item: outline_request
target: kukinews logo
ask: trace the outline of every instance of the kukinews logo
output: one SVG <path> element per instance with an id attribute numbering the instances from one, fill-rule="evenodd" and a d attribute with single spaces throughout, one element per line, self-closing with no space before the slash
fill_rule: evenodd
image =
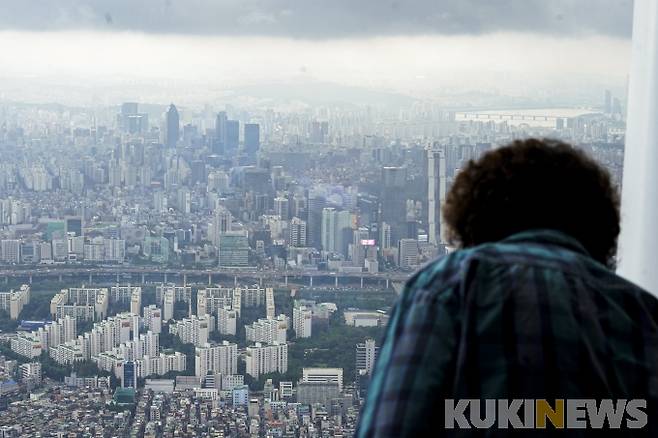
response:
<path id="1" fill-rule="evenodd" d="M 549 427 L 560 429 L 604 429 L 640 429 L 646 427 L 648 419 L 646 411 L 647 403 L 645 399 L 600 399 L 558 399 L 550 401 L 543 399 L 445 399 L 445 429 L 467 429 L 471 428 L 484 429 L 490 428 L 507 429 L 543 429 Z"/>

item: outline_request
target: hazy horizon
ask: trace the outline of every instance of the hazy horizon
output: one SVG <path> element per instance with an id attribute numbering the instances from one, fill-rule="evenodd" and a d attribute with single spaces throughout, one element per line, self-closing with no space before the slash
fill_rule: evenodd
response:
<path id="1" fill-rule="evenodd" d="M 511 2 L 500 4 L 470 0 L 467 5 L 418 1 L 407 3 L 368 7 L 339 2 L 321 10 L 315 1 L 297 5 L 290 2 L 163 2 L 149 1 L 133 6 L 130 2 L 96 2 L 93 6 L 74 0 L 56 4 L 27 1 L 17 5 L 0 5 L 0 99 L 36 102 L 57 102 L 75 105 L 116 104 L 124 100 L 164 103 L 175 100 L 188 106 L 232 100 L 237 89 L 282 85 L 331 84 L 430 100 L 461 93 L 478 92 L 524 97 L 560 95 L 560 99 L 599 95 L 602 88 L 624 90 L 630 59 L 630 2 L 612 1 L 586 8 L 583 2 Z M 244 99 L 268 99 L 267 93 L 240 96 Z"/>

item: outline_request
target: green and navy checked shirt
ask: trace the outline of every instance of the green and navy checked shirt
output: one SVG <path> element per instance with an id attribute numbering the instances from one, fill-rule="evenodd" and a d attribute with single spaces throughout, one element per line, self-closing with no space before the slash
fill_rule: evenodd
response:
<path id="1" fill-rule="evenodd" d="M 513 235 L 501 241 L 457 251 L 430 264 L 410 279 L 393 309 L 357 430 L 358 437 L 441 436 L 450 435 L 444 427 L 444 399 L 545 399 L 549 400 L 573 398 L 586 399 L 647 399 L 648 427 L 642 431 L 647 437 L 656 434 L 658 394 L 658 300 L 637 286 L 621 278 L 593 259 L 577 241 L 564 234 L 549 230 L 533 230 Z"/>

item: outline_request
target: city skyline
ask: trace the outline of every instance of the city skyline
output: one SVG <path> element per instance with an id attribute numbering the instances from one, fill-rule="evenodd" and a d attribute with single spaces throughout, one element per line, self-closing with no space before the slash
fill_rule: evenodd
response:
<path id="1" fill-rule="evenodd" d="M 209 0 L 65 0 L 60 2 L 0 2 L 0 420 L 0 437 L 40 433 L 149 436 L 295 437 L 353 436 L 368 394 L 377 394 L 377 361 L 391 359 L 388 329 L 400 328 L 400 296 L 409 297 L 408 280 L 421 268 L 465 253 L 442 209 L 463 169 L 519 139 L 546 138 L 570 144 L 608 171 L 614 191 L 622 186 L 627 133 L 632 0 L 377 1 Z M 559 168 L 546 171 L 558 180 Z"/>

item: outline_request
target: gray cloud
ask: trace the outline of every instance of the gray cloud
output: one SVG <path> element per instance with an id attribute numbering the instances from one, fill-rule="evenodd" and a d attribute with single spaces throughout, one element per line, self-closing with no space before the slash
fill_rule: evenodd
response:
<path id="1" fill-rule="evenodd" d="M 593 34 L 626 37 L 630 35 L 633 0 L 320 0 L 19 0 L 0 0 L 0 30 L 66 30 L 83 29 L 137 31 L 146 33 L 238 36 L 277 36 L 314 39 L 374 36 L 437 34 L 483 34 L 500 31 L 516 31 L 561 36 Z"/>

